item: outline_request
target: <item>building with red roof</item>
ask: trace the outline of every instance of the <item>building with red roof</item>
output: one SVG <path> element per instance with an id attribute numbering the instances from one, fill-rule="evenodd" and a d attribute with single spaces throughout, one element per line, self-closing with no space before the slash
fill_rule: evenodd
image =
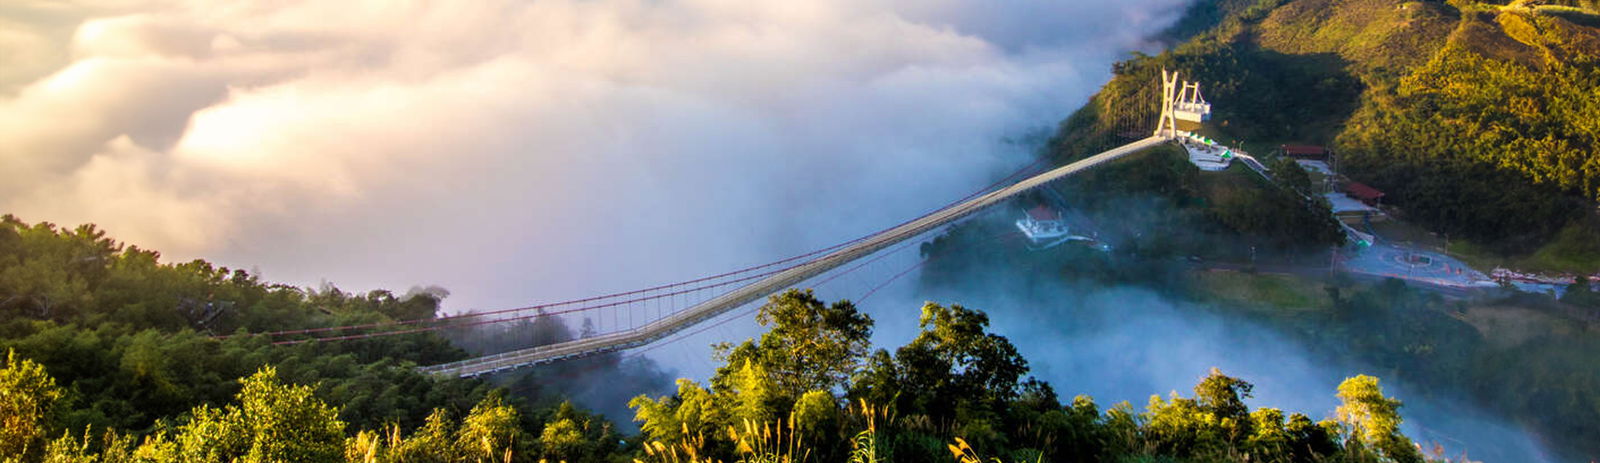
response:
<path id="1" fill-rule="evenodd" d="M 1027 214 L 1032 220 L 1037 222 L 1058 221 L 1062 218 L 1059 211 L 1042 204 L 1028 210 Z"/>
<path id="2" fill-rule="evenodd" d="M 1052 247 L 1070 239 L 1069 228 L 1063 219 L 1061 212 L 1044 204 L 1041 204 L 1026 210 L 1024 217 L 1016 221 L 1016 225 L 1036 249 Z"/>
<path id="3" fill-rule="evenodd" d="M 1280 146 L 1280 150 L 1285 155 L 1295 159 L 1318 160 L 1326 160 L 1332 152 L 1323 146 L 1311 145 L 1304 145 L 1286 144 Z"/>
<path id="4" fill-rule="evenodd" d="M 1386 194 L 1370 186 L 1357 182 L 1352 181 L 1345 184 L 1343 189 L 1345 194 L 1350 197 L 1358 200 L 1370 206 L 1376 207 Z"/>

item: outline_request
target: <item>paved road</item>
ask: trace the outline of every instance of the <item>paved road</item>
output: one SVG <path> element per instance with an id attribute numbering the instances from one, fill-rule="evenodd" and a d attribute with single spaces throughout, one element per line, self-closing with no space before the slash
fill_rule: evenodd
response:
<path id="1" fill-rule="evenodd" d="M 1471 268 L 1466 264 L 1445 254 L 1386 243 L 1378 243 L 1352 254 L 1342 254 L 1341 267 L 1349 272 L 1404 279 L 1443 286 L 1470 288 L 1480 287 L 1485 288 L 1499 286 L 1487 275 Z"/>

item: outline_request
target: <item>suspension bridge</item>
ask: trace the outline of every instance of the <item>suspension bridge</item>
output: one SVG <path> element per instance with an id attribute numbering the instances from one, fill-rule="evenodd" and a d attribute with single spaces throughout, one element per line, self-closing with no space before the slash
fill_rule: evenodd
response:
<path id="1" fill-rule="evenodd" d="M 1198 123 L 1208 118 L 1211 106 L 1200 97 L 1198 84 L 1180 81 L 1177 74 L 1163 71 L 1161 112 L 1154 131 L 1147 136 L 1035 175 L 1029 176 L 1044 160 L 1023 168 L 996 183 L 921 216 L 877 232 L 822 249 L 765 264 L 681 282 L 613 294 L 531 306 L 420 319 L 248 334 L 273 337 L 276 344 L 339 341 L 457 329 L 579 314 L 604 322 L 609 314 L 610 328 L 597 333 L 588 330 L 576 339 L 418 368 L 428 374 L 469 377 L 650 345 L 787 288 L 794 287 L 862 259 L 898 245 L 901 250 L 914 240 L 1044 185 L 1161 144 L 1193 135 L 1178 129 L 1179 120 Z M 843 270 L 845 274 L 866 264 Z"/>

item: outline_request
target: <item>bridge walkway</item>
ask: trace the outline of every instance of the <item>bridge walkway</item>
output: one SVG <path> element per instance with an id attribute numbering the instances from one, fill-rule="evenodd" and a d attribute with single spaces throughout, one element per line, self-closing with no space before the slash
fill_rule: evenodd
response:
<path id="1" fill-rule="evenodd" d="M 1043 185 L 1168 141 L 1171 136 L 1155 135 L 1093 155 L 983 195 L 941 209 L 921 218 L 873 235 L 854 244 L 763 278 L 684 310 L 669 314 L 636 328 L 575 340 L 419 368 L 423 373 L 469 377 L 578 357 L 639 347 L 673 334 L 706 320 L 801 283 L 808 279 L 885 248 L 943 226 Z"/>

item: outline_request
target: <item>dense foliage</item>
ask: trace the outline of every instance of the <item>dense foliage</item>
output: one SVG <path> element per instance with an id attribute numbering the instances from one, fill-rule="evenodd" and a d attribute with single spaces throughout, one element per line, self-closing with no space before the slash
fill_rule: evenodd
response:
<path id="1" fill-rule="evenodd" d="M 1536 433 L 1549 447 L 1572 460 L 1586 460 L 1600 453 L 1594 437 L 1600 430 L 1600 371 L 1592 367 L 1600 356 L 1600 343 L 1592 334 L 1600 328 L 1600 290 L 1585 282 L 1569 285 L 1561 297 L 1511 292 L 1487 293 L 1468 299 L 1451 298 L 1395 280 L 1357 280 L 1347 275 L 1329 275 L 1326 258 L 1274 265 L 1283 273 L 1252 274 L 1243 266 L 1176 259 L 1156 253 L 1134 254 L 1127 249 L 1106 253 L 1085 247 L 1064 245 L 1044 251 L 1031 251 L 990 238 L 1011 225 L 975 221 L 958 227 L 923 248 L 932 259 L 924 268 L 923 285 L 944 295 L 1005 293 L 1024 300 L 1057 300 L 1059 292 L 1094 292 L 1107 288 L 1136 287 L 1192 304 L 1184 309 L 1206 311 L 1230 323 L 1260 324 L 1299 343 L 1324 362 L 1355 365 L 1405 385 L 1413 393 L 1472 402 Z M 1059 326 L 1097 326 L 1098 315 L 1067 309 L 1032 315 Z M 1101 198 L 1107 213 L 1139 221 L 1150 204 Z M 1216 237 L 1192 236 L 1172 229 L 1172 243 L 1216 242 Z"/>
<path id="2" fill-rule="evenodd" d="M 1264 154 L 1280 143 L 1328 144 L 1336 148 L 1343 173 L 1384 190 L 1402 215 L 1436 231 L 1471 240 L 1503 256 L 1526 256 L 1549 244 L 1542 254 L 1577 248 L 1580 254 L 1600 257 L 1600 244 L 1570 240 L 1564 235 L 1600 236 L 1595 206 L 1600 194 L 1600 95 L 1592 90 L 1600 87 L 1600 12 L 1586 2 L 1398 2 L 1390 0 L 1215 0 L 1198 3 L 1170 36 L 1186 41 L 1157 56 L 1140 55 L 1116 65 L 1114 78 L 1085 107 L 1065 122 L 1053 150 L 1057 156 L 1073 156 L 1112 142 L 1141 120 L 1153 120 L 1159 69 L 1172 69 L 1203 83 L 1207 98 L 1216 105 L 1212 131 L 1223 141 L 1240 140 L 1250 151 Z M 1525 262 L 1539 270 L 1600 271 L 1600 259 L 1539 259 Z"/>
<path id="3" fill-rule="evenodd" d="M 1050 152 L 1055 157 L 1073 157 L 1138 136 L 1139 121 L 1153 118 L 1159 70 L 1172 69 L 1201 82 L 1216 114 L 1206 129 L 1225 142 L 1239 140 L 1252 152 L 1266 152 L 1279 143 L 1325 144 L 1334 147 L 1341 172 L 1384 190 L 1395 215 L 1451 237 L 1478 262 L 1552 271 L 1587 272 L 1600 271 L 1600 124 L 1600 10 L 1593 1 L 1214 0 L 1198 2 L 1168 37 L 1181 43 L 1157 56 L 1140 55 L 1116 65 L 1114 79 L 1062 125 Z M 1320 309 L 1308 312 L 1271 307 L 1244 311 L 1299 337 L 1333 359 L 1353 359 L 1379 366 L 1389 376 L 1438 394 L 1467 397 L 1531 427 L 1575 458 L 1587 459 L 1600 452 L 1593 437 L 1600 434 L 1600 389 L 1592 361 L 1600 352 L 1592 337 L 1596 298 L 1588 285 L 1574 285 L 1564 297 L 1516 296 L 1475 302 L 1472 308 L 1393 283 L 1367 285 L 1309 277 L 1306 285 L 1330 288 L 1326 294 L 1294 294 L 1288 298 Z M 1030 268 L 1034 273 L 1154 286 L 1163 293 L 1190 298 L 1207 290 L 1172 283 L 1186 279 L 1157 257 L 1192 255 L 1240 260 L 1236 242 L 1261 241 L 1238 228 L 1207 227 L 1196 211 L 1225 216 L 1191 177 L 1206 175 L 1180 172 L 1148 159 L 1124 162 L 1140 169 L 1091 175 L 1062 186 L 1076 204 L 1103 211 L 1140 230 L 1182 231 L 1159 239 L 1126 232 L 1132 238 L 1115 263 L 1078 250 L 1054 250 L 1039 259 L 997 251 L 992 256 L 1005 262 L 982 269 Z M 962 282 L 972 261 L 957 259 L 958 264 L 929 266 L 928 282 L 947 285 Z M 934 254 L 972 246 L 971 231 L 955 230 L 949 237 L 963 242 L 927 249 Z M 1063 269 L 1029 260 L 1064 259 Z M 1272 306 L 1261 301 L 1229 300 L 1229 304 Z M 1311 230 L 1303 222 L 1286 228 Z"/>
<path id="4" fill-rule="evenodd" d="M 44 434 L 54 428 L 43 412 L 58 406 L 62 392 L 39 364 L 11 355 L 0 369 L 0 410 L 9 417 L 0 433 L 0 448 L 8 451 L 0 462 L 158 463 L 173 462 L 368 462 L 391 461 L 422 462 L 481 462 L 532 461 L 531 455 L 603 462 L 617 447 L 594 444 L 618 442 L 615 433 L 592 426 L 593 419 L 575 412 L 570 406 L 561 407 L 548 421 L 541 436 L 530 435 L 517 408 L 504 404 L 499 395 L 487 396 L 458 420 L 442 409 L 435 409 L 419 427 L 408 433 L 396 424 L 350 434 L 347 423 L 338 418 L 339 409 L 318 398 L 314 387 L 285 384 L 271 366 L 238 381 L 242 387 L 230 403 L 217 407 L 202 405 L 191 409 L 180 422 L 162 422 L 158 429 L 141 440 L 114 430 L 85 430 L 79 435 L 68 432 L 55 439 Z"/>
<path id="5" fill-rule="evenodd" d="M 1306 416 L 1244 406 L 1252 386 L 1214 371 L 1196 387 L 1196 397 L 1153 397 L 1145 413 L 1124 404 L 1102 411 L 1086 396 L 1061 405 L 1050 386 L 1027 377 L 1028 365 L 1006 338 L 987 331 L 987 315 L 959 306 L 925 305 L 918 338 L 893 352 L 868 350 L 873 321 L 846 302 L 824 303 L 808 292 L 793 291 L 771 298 L 758 319 L 771 329 L 759 339 L 719 348 L 723 362 L 708 389 L 683 379 L 675 396 L 633 400 L 648 445 L 641 456 L 648 459 L 833 461 L 866 457 L 866 461 L 924 461 L 992 454 L 1018 460 L 1116 461 L 1134 455 L 1173 457 L 1193 461 L 1226 461 L 1249 456 L 1256 461 L 1417 461 L 1421 456 L 1396 429 L 1398 401 L 1384 397 L 1372 378 L 1355 377 L 1338 391 L 1345 402 L 1337 420 L 1314 422 Z M 472 382 L 417 377 L 387 360 L 364 364 L 360 359 L 388 346 L 351 344 L 274 347 L 252 337 L 218 341 L 195 333 L 194 326 L 136 330 L 127 322 L 87 322 L 107 315 L 95 297 L 72 294 L 79 305 L 51 312 L 68 320 L 45 320 L 14 314 L 9 326 L 25 335 L 7 338 L 8 358 L 0 368 L 0 446 L 8 461 L 193 462 L 256 461 L 605 461 L 625 459 L 634 452 L 605 421 L 564 404 L 554 410 L 529 412 Z M 50 243 L 91 242 L 114 262 L 130 253 L 154 260 L 153 253 L 121 248 L 87 226 L 71 233 L 9 219 L 11 268 L 49 257 Z M 387 297 L 332 297 L 321 293 L 310 296 L 346 306 L 404 303 Z M 287 288 L 259 288 L 246 277 L 211 283 L 244 290 L 291 291 Z M 242 379 L 214 385 L 210 379 L 249 366 Z M 76 287 L 93 295 L 107 280 L 86 278 Z M 58 365 L 71 379 L 59 383 L 50 365 Z M 103 278 L 121 278 L 122 266 L 113 265 Z M 404 414 L 417 407 L 427 410 L 416 420 Z M 113 362 L 108 370 L 95 370 L 95 362 Z M 149 269 L 174 270 L 158 263 Z"/>
<path id="6" fill-rule="evenodd" d="M 515 418 L 510 428 L 526 434 L 511 447 L 495 444 L 495 453 L 514 447 L 519 455 L 617 455 L 617 433 L 607 421 L 560 402 L 567 389 L 520 387 L 538 375 L 505 375 L 517 397 L 505 397 L 483 381 L 433 378 L 416 372 L 411 366 L 461 359 L 467 354 L 438 335 L 420 334 L 277 347 L 262 337 L 213 335 L 434 317 L 445 292 L 438 288 L 416 289 L 401 297 L 383 290 L 354 295 L 332 287 L 310 290 L 262 282 L 247 272 L 216 267 L 204 261 L 162 264 L 159 253 L 115 242 L 91 224 L 66 230 L 47 223 L 29 224 L 9 215 L 0 219 L 0 348 L 15 355 L 6 387 L 34 398 L 33 405 L 14 402 L 3 416 L 7 436 L 0 436 L 0 458 L 20 456 L 31 462 L 46 448 L 75 455 L 105 452 L 104 462 L 151 454 L 154 461 L 317 461 L 330 454 L 343 459 L 347 430 L 366 429 L 366 446 L 379 456 L 407 452 L 412 440 L 442 439 L 465 431 L 484 410 Z M 575 385 L 622 368 L 616 356 L 599 356 L 562 368 L 539 370 L 539 375 L 559 375 Z M 281 418 L 315 425 L 261 422 L 263 412 L 301 413 Z M 448 437 L 459 448 L 480 448 L 479 437 Z M 278 434 L 295 435 L 318 443 L 276 445 Z M 551 337 L 571 336 L 563 325 L 544 323 Z M 654 366 L 629 363 L 632 370 L 650 375 Z M 64 433 L 76 435 L 77 439 L 55 440 Z M 418 433 L 403 440 L 401 429 Z M 540 450 L 546 441 L 560 448 Z M 460 333 L 460 338 L 493 339 Z"/>
<path id="7" fill-rule="evenodd" d="M 1592 90 L 1600 87 L 1600 32 L 1553 16 L 1508 10 L 1493 19 L 1509 42 L 1491 50 L 1474 50 L 1496 46 L 1454 41 L 1430 61 L 1395 83 L 1371 91 L 1369 102 L 1351 121 L 1339 141 L 1348 154 L 1346 165 L 1378 186 L 1392 192 L 1411 217 L 1441 230 L 1490 243 L 1527 234 L 1548 237 L 1567 224 L 1584 217 L 1600 193 L 1600 95 Z M 1513 52 L 1539 56 L 1525 61 L 1485 56 L 1486 52 Z M 1491 24 L 1463 24 L 1464 30 L 1488 29 Z"/>
<path id="8" fill-rule="evenodd" d="M 0 346 L 44 364 L 65 387 L 70 406 L 61 413 L 68 428 L 150 429 L 156 419 L 180 414 L 198 403 L 221 403 L 240 390 L 234 380 L 272 363 L 286 380 L 321 383 L 324 398 L 344 404 L 340 418 L 366 426 L 391 422 L 419 425 L 435 406 L 464 410 L 489 391 L 475 382 L 438 382 L 401 367 L 409 363 L 430 363 L 460 358 L 464 354 L 436 336 L 400 336 L 349 343 L 272 347 L 265 339 L 240 337 L 217 341 L 207 334 L 294 328 L 433 316 L 442 294 L 419 290 L 401 298 L 382 290 L 356 295 L 330 287 L 317 292 L 264 283 L 246 272 L 215 267 L 204 261 L 162 264 L 156 252 L 116 243 L 90 224 L 66 231 L 47 223 L 28 225 L 13 217 L 0 218 Z"/>
<path id="9" fill-rule="evenodd" d="M 1600 386 L 1600 371 L 1593 369 L 1593 359 L 1600 357 L 1600 342 L 1591 335 L 1600 316 L 1600 305 L 1580 306 L 1559 303 L 1549 296 L 1527 295 L 1499 296 L 1476 302 L 1452 301 L 1391 279 L 1370 286 L 1337 279 L 1324 288 L 1330 311 L 1310 314 L 1256 313 L 1259 319 L 1282 327 L 1325 355 L 1362 362 L 1387 376 L 1415 386 L 1409 389 L 1446 397 L 1461 396 L 1537 431 L 1555 450 L 1575 459 L 1600 454 L 1600 445 L 1592 437 L 1600 434 Z M 1578 290 L 1569 295 L 1568 302 L 1589 301 L 1590 292 Z M 1519 322 L 1508 326 L 1497 321 L 1514 316 Z"/>
<path id="10" fill-rule="evenodd" d="M 255 336 L 216 337 L 209 334 L 434 316 L 443 290 L 416 291 L 402 298 L 383 291 L 354 296 L 332 288 L 314 291 L 261 283 L 254 276 L 204 263 L 163 264 L 153 252 L 118 244 L 90 225 L 66 231 L 48 224 L 29 225 L 8 215 L 0 230 L 0 283 L 6 303 L 0 341 L 8 355 L 0 370 L 0 448 L 7 461 L 191 462 L 266 461 L 612 461 L 679 458 L 755 461 L 781 454 L 801 460 L 839 461 L 871 454 L 873 461 L 915 461 L 997 455 L 1016 460 L 1056 459 L 1114 461 L 1139 454 L 1208 462 L 1251 456 L 1258 461 L 1368 461 L 1373 457 L 1406 462 L 1420 457 L 1390 425 L 1400 417 L 1372 380 L 1352 379 L 1356 392 L 1340 392 L 1353 411 L 1318 423 L 1305 416 L 1245 407 L 1249 383 L 1215 373 L 1197 385 L 1196 398 L 1156 397 L 1142 414 L 1125 404 L 1102 410 L 1087 396 L 1062 405 L 1049 385 L 1027 377 L 1028 363 L 1007 339 L 988 331 L 986 314 L 959 306 L 926 305 L 918 338 L 894 351 L 869 351 L 873 321 L 847 301 L 824 303 L 809 292 L 792 291 L 772 298 L 757 319 L 771 329 L 757 340 L 719 346 L 721 366 L 707 388 L 682 379 L 674 396 L 632 400 L 644 439 L 626 439 L 604 419 L 559 402 L 536 408 L 482 382 L 421 376 L 408 366 L 465 355 L 435 335 L 405 335 L 342 342 L 277 345 Z M 552 339 L 572 337 L 560 324 L 516 327 Z M 488 332 L 467 345 L 494 349 L 501 334 Z M 539 376 L 523 376 L 507 385 L 536 384 Z"/>
<path id="11" fill-rule="evenodd" d="M 807 292 L 792 291 L 772 297 L 761 310 L 770 331 L 720 356 L 726 362 L 707 387 L 682 379 L 677 394 L 656 398 L 642 396 L 634 400 L 653 461 L 939 461 L 955 456 L 964 461 L 982 461 L 983 456 L 1021 461 L 1423 461 L 1418 448 L 1398 432 L 1400 401 L 1384 396 L 1375 378 L 1360 375 L 1339 386 L 1337 418 L 1318 422 L 1305 415 L 1266 408 L 1252 410 L 1243 402 L 1252 394 L 1252 384 L 1214 371 L 1195 386 L 1193 396 L 1152 397 L 1142 413 L 1125 403 L 1102 410 L 1090 397 L 1080 396 L 1063 405 L 1050 385 L 1027 377 L 1028 365 L 1007 338 L 987 331 L 988 318 L 982 311 L 930 303 L 923 307 L 918 336 L 893 352 L 879 350 L 868 354 L 857 349 L 872 323 L 845 302 L 823 305 Z M 828 376 L 784 360 L 785 346 L 808 343 L 842 354 L 833 364 L 854 367 L 849 378 L 811 383 L 808 391 L 783 386 L 792 378 Z M 822 307 L 824 316 L 795 317 Z"/>
<path id="12" fill-rule="evenodd" d="M 1069 181 L 1050 186 L 1072 201 L 1073 206 L 1088 211 L 1107 211 L 1095 216 L 1101 236 L 1116 245 L 1119 253 L 1156 257 L 1197 255 L 1212 258 L 1249 259 L 1253 247 L 1263 253 L 1321 251 L 1342 243 L 1344 237 L 1320 196 L 1306 196 L 1304 174 L 1295 164 L 1275 164 L 1275 181 L 1269 182 L 1240 164 L 1220 173 L 1202 172 L 1192 167 L 1179 147 L 1162 147 L 1085 172 Z"/>

